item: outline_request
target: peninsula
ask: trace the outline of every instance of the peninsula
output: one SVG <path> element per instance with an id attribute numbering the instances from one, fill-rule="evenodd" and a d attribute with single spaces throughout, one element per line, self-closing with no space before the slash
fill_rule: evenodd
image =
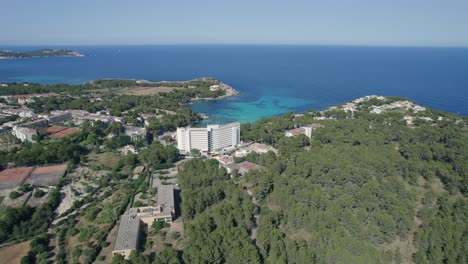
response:
<path id="1" fill-rule="evenodd" d="M 21 52 L 8 50 L 0 50 L 0 59 L 23 59 L 27 58 L 46 57 L 84 57 L 84 55 L 79 52 L 67 49 L 40 49 L 38 50 Z"/>

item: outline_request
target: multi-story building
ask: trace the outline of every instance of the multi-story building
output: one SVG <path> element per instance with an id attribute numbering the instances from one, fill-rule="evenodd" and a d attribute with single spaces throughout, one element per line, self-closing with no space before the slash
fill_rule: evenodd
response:
<path id="1" fill-rule="evenodd" d="M 197 149 L 203 152 L 211 152 L 220 150 L 228 147 L 237 146 L 240 142 L 240 123 L 236 122 L 221 126 L 220 124 L 214 125 L 208 125 L 207 128 L 177 128 L 177 132 L 176 135 L 178 148 L 181 153 L 189 153 L 193 149 Z"/>

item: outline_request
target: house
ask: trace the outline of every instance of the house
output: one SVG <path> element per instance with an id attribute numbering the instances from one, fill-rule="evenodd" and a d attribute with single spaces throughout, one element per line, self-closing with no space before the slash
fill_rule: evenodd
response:
<path id="1" fill-rule="evenodd" d="M 216 91 L 220 89 L 220 85 L 212 85 L 208 88 L 210 88 L 210 91 Z"/>
<path id="2" fill-rule="evenodd" d="M 285 135 L 288 137 L 299 136 L 297 135 L 303 134 L 310 138 L 312 137 L 314 131 L 318 128 L 324 127 L 322 124 L 318 123 L 314 123 L 305 126 L 293 129 L 285 132 Z"/>
<path id="3" fill-rule="evenodd" d="M 140 174 L 144 172 L 145 168 L 144 166 L 137 166 L 133 171 L 133 175 L 134 177 L 138 177 Z"/>
<path id="4" fill-rule="evenodd" d="M 246 173 L 251 171 L 255 171 L 259 169 L 260 167 L 257 165 L 253 163 L 246 161 L 244 161 L 240 163 L 228 164 L 224 165 L 222 164 L 221 166 L 225 167 L 228 173 L 231 174 L 232 174 L 234 170 L 237 170 L 238 173 L 243 176 Z"/>
<path id="5" fill-rule="evenodd" d="M 218 155 L 213 158 L 215 159 L 221 164 L 229 164 L 234 163 L 234 157 L 231 155 Z"/>
<path id="6" fill-rule="evenodd" d="M 122 155 L 127 155 L 128 153 L 129 152 L 135 154 L 139 153 L 138 152 L 138 151 L 135 147 L 134 145 L 127 145 L 120 149 Z"/>
<path id="7" fill-rule="evenodd" d="M 266 152 L 273 151 L 276 155 L 278 152 L 279 151 L 272 146 L 266 144 L 258 143 L 252 143 L 249 148 L 253 151 L 254 151 L 259 154 L 268 153 Z"/>

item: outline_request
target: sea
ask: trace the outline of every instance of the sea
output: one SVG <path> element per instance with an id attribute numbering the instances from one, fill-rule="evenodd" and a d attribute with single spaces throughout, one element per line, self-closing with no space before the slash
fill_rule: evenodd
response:
<path id="1" fill-rule="evenodd" d="M 39 58 L 16 60 L 0 60 L 0 82 L 30 82 L 46 84 L 66 83 L 77 84 L 100 78 L 123 78 L 144 79 L 154 81 L 173 81 L 188 80 L 201 77 L 214 77 L 230 85 L 240 92 L 239 96 L 222 100 L 208 101 L 198 101 L 189 106 L 192 110 L 206 114 L 211 117 L 204 123 L 253 122 L 265 117 L 281 115 L 287 112 L 301 112 L 309 110 L 320 110 L 367 95 L 399 96 L 406 97 L 424 106 L 468 116 L 468 48 L 388 47 L 344 46 L 248 45 L 140 45 L 138 46 L 63 46 L 51 48 L 66 48 L 82 52 L 86 57 Z M 14 47 L 0 45 L 0 49 L 20 50 L 31 50 L 50 47 L 28 46 Z"/>

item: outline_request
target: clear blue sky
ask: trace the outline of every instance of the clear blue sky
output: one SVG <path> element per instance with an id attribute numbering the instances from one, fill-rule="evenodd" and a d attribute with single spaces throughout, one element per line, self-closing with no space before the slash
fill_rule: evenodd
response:
<path id="1" fill-rule="evenodd" d="M 195 43 L 296 44 L 374 45 L 433 46 L 468 46 L 468 0 L 269 0 L 134 0 L 0 0 L 0 45 L 89 44 L 186 44 Z"/>

